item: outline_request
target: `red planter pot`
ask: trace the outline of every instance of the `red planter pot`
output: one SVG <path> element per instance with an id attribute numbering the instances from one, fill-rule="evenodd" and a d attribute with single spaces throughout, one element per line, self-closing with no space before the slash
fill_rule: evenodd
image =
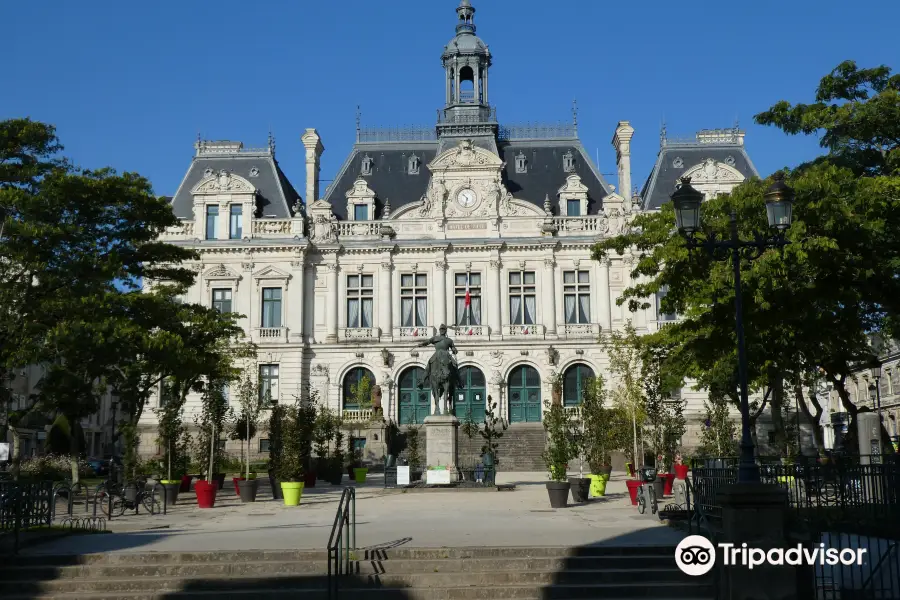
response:
<path id="1" fill-rule="evenodd" d="M 195 486 L 196 495 L 199 508 L 213 508 L 215 503 L 217 487 L 215 483 L 211 484 L 204 480 L 198 480 Z"/>
<path id="2" fill-rule="evenodd" d="M 689 466 L 685 464 L 678 465 L 674 465 L 675 475 L 676 478 L 682 480 L 686 480 L 689 470 Z"/>
<path id="3" fill-rule="evenodd" d="M 233 484 L 237 495 L 241 495 L 240 494 L 238 483 L 240 481 L 242 481 L 246 479 L 243 477 L 238 477 L 236 478 L 232 478 Z"/>
<path id="4" fill-rule="evenodd" d="M 674 483 L 675 475 L 674 473 L 664 473 L 659 476 L 664 479 L 664 495 L 669 496 L 673 494 L 673 487 Z"/>
<path id="5" fill-rule="evenodd" d="M 192 476 L 188 475 L 181 476 L 181 485 L 179 489 L 179 493 L 190 493 L 190 487 L 192 480 Z"/>
<path id="6" fill-rule="evenodd" d="M 637 505 L 637 489 L 643 484 L 640 480 L 630 479 L 626 481 L 626 485 L 629 492 L 630 498 L 632 505 Z"/>

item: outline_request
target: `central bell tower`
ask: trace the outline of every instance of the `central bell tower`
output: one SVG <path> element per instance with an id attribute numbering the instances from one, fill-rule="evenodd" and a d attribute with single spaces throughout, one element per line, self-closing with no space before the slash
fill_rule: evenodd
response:
<path id="1" fill-rule="evenodd" d="M 437 131 L 442 150 L 449 145 L 455 145 L 462 138 L 470 139 L 477 145 L 496 151 L 496 139 L 498 127 L 495 110 L 490 106 L 488 92 L 489 70 L 492 61 L 490 51 L 484 42 L 475 34 L 476 28 L 474 21 L 475 9 L 469 0 L 461 0 L 456 10 L 457 16 L 456 35 L 445 47 L 441 57 L 445 73 L 445 106 L 438 114 Z"/>

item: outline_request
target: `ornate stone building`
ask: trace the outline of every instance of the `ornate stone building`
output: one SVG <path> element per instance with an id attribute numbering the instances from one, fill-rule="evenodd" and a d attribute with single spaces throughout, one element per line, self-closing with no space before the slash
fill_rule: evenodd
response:
<path id="1" fill-rule="evenodd" d="M 656 209 L 672 190 L 679 173 L 695 172 L 709 194 L 721 193 L 755 172 L 742 146 L 742 131 L 702 132 L 692 143 L 663 142 L 658 161 L 640 197 L 631 191 L 630 142 L 635 131 L 626 120 L 618 123 L 613 134 L 620 192 L 605 180 L 578 138 L 577 124 L 521 127 L 500 125 L 488 91 L 494 56 L 476 34 L 475 9 L 465 0 L 457 7 L 456 33 L 440 54 L 444 71 L 435 73 L 436 86 L 443 76 L 446 100 L 433 128 L 397 130 L 362 129 L 332 184 L 319 196 L 319 163 L 324 147 L 315 129 L 308 129 L 301 138 L 306 150 L 305 202 L 290 184 L 276 161 L 274 145 L 250 150 L 238 143 L 197 141 L 195 156 L 171 203 L 182 224 L 168 233 L 166 240 L 198 250 L 197 283 L 185 299 L 240 313 L 249 338 L 259 345 L 259 378 L 275 397 L 286 401 L 309 385 L 327 404 L 351 419 L 364 416 L 351 400 L 350 387 L 367 375 L 379 386 L 384 415 L 402 424 L 421 423 L 429 410 L 428 390 L 418 388 L 431 349 L 416 346 L 446 323 L 456 341 L 462 384 L 455 402 L 458 416 L 471 410 L 478 421 L 489 396 L 511 425 L 508 440 L 539 428 L 544 402 L 551 398 L 551 380 L 562 376 L 564 404 L 577 410 L 583 378 L 607 372 L 608 363 L 597 336 L 630 320 L 640 332 L 655 331 L 668 317 L 657 315 L 656 304 L 631 315 L 615 301 L 629 283 L 631 257 L 592 262 L 589 251 L 598 239 L 623 231 L 635 211 Z M 153 407 L 145 412 L 144 454 L 156 452 Z M 377 430 L 365 441 L 372 457 L 381 457 Z M 509 460 L 506 468 L 543 468 L 532 462 Z"/>

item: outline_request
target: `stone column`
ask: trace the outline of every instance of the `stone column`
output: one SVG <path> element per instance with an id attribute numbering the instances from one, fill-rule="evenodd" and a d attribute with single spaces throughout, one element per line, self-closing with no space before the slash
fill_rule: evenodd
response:
<path id="1" fill-rule="evenodd" d="M 502 333 L 501 316 L 501 304 L 502 300 L 501 296 L 500 275 L 502 263 L 499 259 L 492 259 L 489 264 L 489 269 L 487 285 L 488 296 L 487 301 L 488 324 L 490 328 L 491 338 L 498 339 Z"/>
<path id="2" fill-rule="evenodd" d="M 630 142 L 634 134 L 634 130 L 628 121 L 620 121 L 617 125 L 612 143 L 616 150 L 617 158 L 619 194 L 625 199 L 625 204 L 630 207 L 632 194 L 631 181 L 630 150 Z"/>
<path id="3" fill-rule="evenodd" d="M 230 225 L 230 203 L 225 200 L 220 200 L 219 205 L 218 224 L 217 239 L 224 240 L 229 239 L 230 233 L 229 227 Z"/>
<path id="4" fill-rule="evenodd" d="M 391 283 L 392 288 L 391 292 L 392 306 L 392 322 L 397 327 L 402 327 L 402 318 L 400 296 L 400 291 L 401 275 L 397 265 L 395 264 L 392 274 Z M 392 331 L 390 335 L 394 335 Z"/>
<path id="5" fill-rule="evenodd" d="M 434 296 L 435 294 L 433 325 L 438 328 L 441 324 L 447 324 L 447 310 L 446 275 L 447 263 L 444 259 L 440 259 L 434 262 L 435 267 L 434 272 Z"/>
<path id="6" fill-rule="evenodd" d="M 480 77 L 481 75 L 480 70 L 480 66 L 476 64 L 473 70 L 473 87 L 475 103 L 477 104 L 481 104 L 481 92 Z"/>
<path id="7" fill-rule="evenodd" d="M 382 258 L 381 268 L 378 285 L 378 326 L 381 330 L 381 335 L 389 338 L 392 334 L 392 309 L 394 304 L 396 304 L 395 297 L 392 293 L 392 276 L 393 266 L 388 258 Z"/>
<path id="8" fill-rule="evenodd" d="M 551 335 L 555 335 L 557 331 L 556 296 L 555 295 L 555 262 L 553 256 L 544 258 L 544 268 L 542 280 L 542 284 L 543 304 L 542 309 L 543 315 L 542 319 L 544 324 L 546 333 Z"/>
<path id="9" fill-rule="evenodd" d="M 338 342 L 338 332 L 337 328 L 338 318 L 338 267 L 336 256 L 333 262 L 326 263 L 327 275 L 326 283 L 327 287 L 326 316 L 326 342 Z"/>
<path id="10" fill-rule="evenodd" d="M 609 258 L 603 258 L 599 264 L 598 302 L 599 310 L 599 323 L 602 331 L 606 331 L 610 330 L 612 325 L 611 304 L 610 281 L 610 266 L 611 262 Z"/>
<path id="11" fill-rule="evenodd" d="M 288 327 L 288 334 L 296 334 L 303 341 L 305 310 L 305 252 L 300 252 L 296 260 L 290 262 L 295 274 L 292 277 L 293 284 L 290 288 L 292 296 L 291 303 L 291 314 L 285 314 L 285 326 Z"/>
<path id="12" fill-rule="evenodd" d="M 732 544 L 739 550 L 745 542 L 749 548 L 758 548 L 764 551 L 774 548 L 785 548 L 787 544 L 785 525 L 788 503 L 787 492 L 775 485 L 756 483 L 738 483 L 721 488 L 717 496 L 718 503 L 722 508 L 722 544 Z M 723 567 L 724 580 L 719 586 L 725 588 L 723 597 L 729 600 L 757 600 L 761 598 L 772 600 L 788 600 L 798 597 L 798 579 L 796 569 L 780 566 L 759 565 L 751 569 L 738 565 L 729 564 L 725 566 L 726 552 L 730 554 L 728 547 L 717 549 L 716 568 Z"/>

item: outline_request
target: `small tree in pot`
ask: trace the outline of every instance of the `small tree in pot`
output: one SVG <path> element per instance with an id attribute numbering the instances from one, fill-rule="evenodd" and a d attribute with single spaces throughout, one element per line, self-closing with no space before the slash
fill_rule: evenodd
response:
<path id="1" fill-rule="evenodd" d="M 301 439 L 301 419 L 300 406 L 295 402 L 294 404 L 283 407 L 284 416 L 281 425 L 281 448 L 278 463 L 277 477 L 281 488 L 285 506 L 295 506 L 299 504 L 303 488 L 303 443 Z"/>
<path id="2" fill-rule="evenodd" d="M 410 471 L 410 481 L 416 481 L 420 479 L 422 474 L 422 463 L 421 448 L 422 444 L 421 427 L 413 425 L 410 425 L 406 431 L 405 439 L 406 437 L 407 454 Z"/>
<path id="3" fill-rule="evenodd" d="M 563 508 L 567 506 L 570 489 L 570 484 L 567 480 L 567 469 L 569 460 L 573 457 L 572 446 L 572 424 L 568 414 L 561 404 L 546 402 L 543 423 L 547 436 L 547 446 L 543 452 L 542 457 L 548 469 L 550 480 L 546 485 L 552 508 Z"/>
<path id="4" fill-rule="evenodd" d="M 304 481 L 305 487 L 312 487 L 315 483 L 315 474 L 312 469 L 312 452 L 317 421 L 318 409 L 318 391 L 311 390 L 306 401 L 297 398 L 297 433 L 300 445 L 299 449 L 304 475 Z"/>
<path id="5" fill-rule="evenodd" d="M 329 481 L 333 479 L 331 459 L 330 453 L 331 449 L 331 445 L 335 438 L 337 421 L 335 413 L 326 406 L 321 406 L 316 417 L 315 429 L 313 438 L 314 442 L 316 458 L 316 472 L 318 479 Z"/>
<path id="6" fill-rule="evenodd" d="M 339 417 L 335 417 L 335 427 L 333 451 L 330 457 L 329 466 L 330 477 L 329 482 L 333 485 L 341 485 L 343 476 L 345 458 L 344 451 L 344 433 L 340 427 L 341 423 Z"/>
<path id="7" fill-rule="evenodd" d="M 498 416 L 498 405 L 489 394 L 483 425 L 479 432 L 483 441 L 481 450 L 483 463 L 485 467 L 485 479 L 487 483 L 493 483 L 496 479 L 496 472 L 499 461 L 498 455 L 499 441 L 508 427 L 507 422 Z"/>
<path id="8" fill-rule="evenodd" d="M 268 475 L 274 500 L 279 500 L 283 499 L 280 485 L 278 481 L 278 475 L 283 454 L 283 429 L 285 414 L 285 407 L 281 405 L 271 403 L 271 396 L 268 392 L 265 396 L 264 403 L 270 407 L 270 412 L 268 429 L 269 441 L 269 454 Z"/>
<path id="9" fill-rule="evenodd" d="M 242 502 L 255 502 L 256 495 L 258 488 L 258 482 L 255 478 L 251 479 L 250 468 L 250 447 L 251 439 L 255 436 L 260 413 L 263 405 L 262 389 L 245 370 L 244 376 L 238 383 L 237 396 L 240 407 L 240 414 L 234 422 L 233 432 L 233 439 L 241 440 L 243 454 L 243 441 L 246 441 L 247 449 L 244 467 L 244 477 L 238 481 L 239 494 Z"/>

